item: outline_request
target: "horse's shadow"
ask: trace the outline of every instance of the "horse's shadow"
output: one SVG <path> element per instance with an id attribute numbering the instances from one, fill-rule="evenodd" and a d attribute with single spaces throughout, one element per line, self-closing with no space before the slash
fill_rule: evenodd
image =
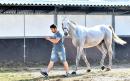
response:
<path id="1" fill-rule="evenodd" d="M 30 79 L 26 79 L 20 80 L 18 81 L 63 81 L 60 79 L 69 78 L 76 77 L 84 75 L 85 74 L 79 74 L 75 75 L 70 75 L 69 77 L 65 77 L 62 75 L 50 76 L 48 77 L 50 78 L 46 78 L 43 76 L 44 77 L 40 77 L 42 76 L 34 78 Z"/>

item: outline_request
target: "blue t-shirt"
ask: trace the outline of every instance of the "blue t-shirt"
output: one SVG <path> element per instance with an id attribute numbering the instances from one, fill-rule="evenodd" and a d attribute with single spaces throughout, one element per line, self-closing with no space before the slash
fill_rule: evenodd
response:
<path id="1" fill-rule="evenodd" d="M 53 49 L 57 51 L 61 51 L 64 47 L 64 40 L 62 35 L 59 31 L 55 33 L 54 34 L 54 38 L 56 39 L 60 39 L 58 43 L 57 44 L 53 44 Z"/>

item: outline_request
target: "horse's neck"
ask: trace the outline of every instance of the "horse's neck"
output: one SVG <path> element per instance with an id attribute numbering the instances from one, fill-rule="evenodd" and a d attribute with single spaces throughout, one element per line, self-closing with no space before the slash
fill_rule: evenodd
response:
<path id="1" fill-rule="evenodd" d="M 75 35 L 76 27 L 77 26 L 71 23 L 68 23 L 69 27 L 69 31 L 70 29 L 69 33 L 71 37 L 74 35 Z"/>
<path id="2" fill-rule="evenodd" d="M 74 24 L 69 21 L 68 22 L 69 27 L 71 30 L 75 30 L 76 28 L 76 24 Z"/>

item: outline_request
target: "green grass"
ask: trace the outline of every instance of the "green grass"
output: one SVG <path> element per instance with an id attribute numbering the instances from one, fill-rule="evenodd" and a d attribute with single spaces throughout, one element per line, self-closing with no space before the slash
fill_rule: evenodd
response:
<path id="1" fill-rule="evenodd" d="M 2 72 L 4 73 L 0 73 L 0 80 L 3 81 L 20 81 L 27 80 L 28 81 L 28 79 L 32 79 L 33 77 L 32 73 L 26 72 L 4 72 L 6 73 Z"/>
<path id="2" fill-rule="evenodd" d="M 37 72 L 29 69 L 27 68 L 0 68 L 0 81 L 38 81 L 36 79 L 42 78 L 40 76 L 39 70 L 38 68 Z"/>

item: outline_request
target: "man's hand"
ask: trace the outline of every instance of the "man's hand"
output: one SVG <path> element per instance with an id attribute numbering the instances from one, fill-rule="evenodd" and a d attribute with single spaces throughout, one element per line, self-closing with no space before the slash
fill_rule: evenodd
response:
<path id="1" fill-rule="evenodd" d="M 44 39 L 49 40 L 50 40 L 50 37 L 47 37 Z"/>

